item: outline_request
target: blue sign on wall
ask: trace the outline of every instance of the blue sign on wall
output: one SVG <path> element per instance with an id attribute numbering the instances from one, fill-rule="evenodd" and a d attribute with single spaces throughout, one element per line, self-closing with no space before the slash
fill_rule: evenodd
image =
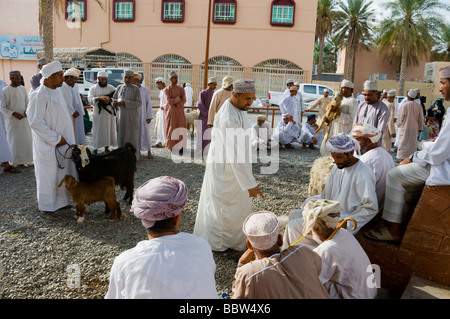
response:
<path id="1" fill-rule="evenodd" d="M 36 52 L 43 49 L 42 37 L 36 36 L 24 36 L 4 35 L 0 35 L 0 59 L 28 60 L 37 60 Z"/>

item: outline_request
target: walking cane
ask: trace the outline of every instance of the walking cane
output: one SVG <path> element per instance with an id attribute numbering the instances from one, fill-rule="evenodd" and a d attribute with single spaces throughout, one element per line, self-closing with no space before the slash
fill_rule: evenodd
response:
<path id="1" fill-rule="evenodd" d="M 352 230 L 356 230 L 357 224 L 357 223 L 353 218 L 349 217 L 347 218 L 345 218 L 336 228 L 333 232 L 326 240 L 331 240 L 340 229 L 341 228 L 342 228 L 345 223 L 350 220 L 352 221 L 354 225 Z M 292 244 L 289 246 L 293 246 L 296 244 L 306 236 L 304 235 Z"/>

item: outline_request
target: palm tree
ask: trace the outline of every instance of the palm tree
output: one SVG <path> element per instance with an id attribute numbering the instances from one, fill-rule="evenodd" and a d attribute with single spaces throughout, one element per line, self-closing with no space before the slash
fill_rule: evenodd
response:
<path id="1" fill-rule="evenodd" d="M 327 41 L 326 41 L 323 47 L 322 60 L 323 58 L 322 67 L 323 65 L 322 71 L 330 73 L 335 72 L 335 64 L 333 48 L 332 44 Z M 318 62 L 320 58 L 320 45 L 317 41 L 314 46 L 314 56 L 313 60 L 315 64 L 318 64 Z"/>
<path id="2" fill-rule="evenodd" d="M 442 29 L 442 21 L 444 20 L 440 14 L 436 12 L 436 9 L 444 9 L 449 10 L 449 6 L 442 3 L 438 0 L 395 0 L 384 5 L 386 9 L 391 11 L 391 15 L 380 24 L 379 29 L 379 35 L 377 42 L 379 50 L 378 53 L 380 55 L 384 52 L 392 61 L 400 64 L 399 91 L 399 95 L 404 95 L 404 90 L 406 71 L 407 65 L 413 64 L 417 65 L 419 60 L 430 53 L 432 48 L 435 43 L 435 38 Z"/>
<path id="3" fill-rule="evenodd" d="M 53 54 L 53 26 L 54 12 L 56 12 L 59 18 L 60 11 L 64 13 L 65 7 L 65 0 L 39 0 L 39 16 L 38 18 L 40 35 L 43 40 L 43 46 L 44 56 L 47 61 L 52 61 L 54 57 Z M 95 0 L 98 5 L 103 9 L 104 7 L 102 3 L 98 0 Z M 78 6 L 78 0 L 74 0 L 74 4 Z M 81 33 L 81 27 L 80 30 Z"/>
<path id="4" fill-rule="evenodd" d="M 436 44 L 432 51 L 432 56 L 433 60 L 442 61 L 450 61 L 450 24 L 446 24 L 443 29 L 442 32 L 441 36 L 437 39 Z"/>
<path id="5" fill-rule="evenodd" d="M 341 43 L 345 44 L 348 54 L 348 59 L 346 73 L 346 78 L 352 81 L 354 80 L 356 54 L 358 49 L 364 49 L 369 50 L 370 44 L 372 41 L 372 30 L 368 23 L 371 17 L 374 13 L 374 10 L 369 7 L 373 4 L 371 0 L 348 0 L 347 3 L 340 1 L 335 31 L 339 35 Z"/>
<path id="6" fill-rule="evenodd" d="M 316 25 L 316 30 L 315 32 L 316 40 L 319 39 L 319 54 L 317 75 L 317 79 L 320 80 L 322 75 L 323 67 L 323 60 L 325 40 L 326 37 L 331 34 L 333 26 L 335 15 L 334 6 L 335 8 L 335 0 L 319 0 L 317 8 Z"/>

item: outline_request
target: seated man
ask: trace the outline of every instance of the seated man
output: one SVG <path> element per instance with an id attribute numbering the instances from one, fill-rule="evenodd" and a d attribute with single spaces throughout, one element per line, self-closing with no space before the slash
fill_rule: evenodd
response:
<path id="1" fill-rule="evenodd" d="M 360 143 L 360 156 L 357 155 L 361 161 L 371 168 L 375 175 L 376 181 L 375 185 L 378 202 L 378 212 L 382 211 L 384 203 L 386 180 L 387 173 L 395 166 L 393 158 L 384 148 L 379 145 L 380 134 L 379 130 L 370 124 L 355 124 L 351 133 L 354 138 Z"/>
<path id="2" fill-rule="evenodd" d="M 109 288 L 105 298 L 110 299 L 185 299 L 218 299 L 214 276 L 216 267 L 210 247 L 204 239 L 187 233 L 178 233 L 182 210 L 187 200 L 187 189 L 184 183 L 174 178 L 167 176 L 162 176 L 147 181 L 136 190 L 131 209 L 147 230 L 149 240 L 144 240 L 138 243 L 136 247 L 123 252 L 115 259 L 111 269 Z"/>
<path id="3" fill-rule="evenodd" d="M 248 216 L 243 225 L 243 230 L 247 237 L 247 243 L 248 249 L 240 259 L 241 266 L 236 270 L 232 299 L 329 299 L 329 294 L 319 280 L 322 262 L 319 256 L 307 247 L 300 246 L 292 247 L 280 252 L 280 247 L 282 243 L 282 237 L 279 233 L 279 221 L 274 213 L 262 211 Z"/>
<path id="4" fill-rule="evenodd" d="M 294 120 L 292 115 L 288 113 L 284 113 L 281 120 L 278 124 L 276 128 L 275 135 L 278 140 L 279 144 L 287 148 L 293 148 L 291 143 L 298 142 L 299 133 L 299 129 Z"/>
<path id="5" fill-rule="evenodd" d="M 259 115 L 257 118 L 257 122 L 251 128 L 251 144 L 252 148 L 257 149 L 262 149 L 262 150 L 274 148 L 274 147 L 278 147 L 278 143 L 271 138 L 270 131 L 270 127 L 268 123 L 266 123 L 266 115 Z"/>
<path id="6" fill-rule="evenodd" d="M 324 188 L 323 192 L 319 195 L 308 198 L 303 204 L 300 210 L 292 210 L 289 216 L 290 220 L 286 227 L 284 235 L 284 248 L 296 242 L 301 238 L 300 243 L 313 249 L 318 246 L 311 236 L 302 232 L 303 224 L 302 211 L 307 202 L 312 199 L 325 199 L 337 201 L 341 204 L 341 219 L 352 217 L 357 223 L 357 228 L 351 232 L 356 233 L 378 213 L 378 207 L 375 186 L 375 176 L 372 170 L 364 163 L 354 156 L 354 149 L 359 150 L 359 143 L 355 140 L 344 134 L 340 134 L 332 137 L 326 142 L 326 146 L 334 161 L 335 165 L 332 169 Z"/>
<path id="7" fill-rule="evenodd" d="M 422 150 L 416 152 L 408 158 L 404 159 L 399 165 L 390 171 L 387 176 L 384 207 L 382 215 L 384 222 L 382 226 L 365 232 L 366 237 L 376 240 L 392 242 L 399 242 L 402 238 L 408 220 L 414 210 L 416 201 L 422 192 L 424 185 L 433 186 L 445 186 L 450 184 L 450 129 L 449 120 L 445 119 L 440 134 L 434 142 L 424 142 Z M 449 66 L 440 71 L 440 81 L 441 85 L 439 90 L 442 94 L 446 101 L 450 101 L 450 66 Z"/>
<path id="8" fill-rule="evenodd" d="M 340 214 L 341 208 L 339 202 L 320 199 L 309 201 L 303 211 L 304 226 L 303 233 L 307 234 L 311 232 L 319 246 L 313 250 L 321 256 L 322 262 L 322 269 L 319 278 L 333 299 L 372 299 L 376 297 L 377 291 L 376 285 L 370 281 L 369 276 L 373 276 L 373 272 L 370 260 L 364 250 L 356 239 L 350 232 L 341 227 L 333 236 L 333 233 L 339 225 Z"/>
<path id="9" fill-rule="evenodd" d="M 307 149 L 307 144 L 311 149 L 315 149 L 314 145 L 321 145 L 322 141 L 324 137 L 323 133 L 323 129 L 317 133 L 315 133 L 318 127 L 316 123 L 316 116 L 317 115 L 313 114 L 307 117 L 307 123 L 305 123 L 302 127 L 299 142 L 302 146 L 303 149 Z"/>

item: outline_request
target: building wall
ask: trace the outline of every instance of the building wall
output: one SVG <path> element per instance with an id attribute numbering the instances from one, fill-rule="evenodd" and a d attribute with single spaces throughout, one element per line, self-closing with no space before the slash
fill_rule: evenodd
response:
<path id="1" fill-rule="evenodd" d="M 0 0 L 0 34 L 3 35 L 28 36 L 39 36 L 38 15 L 38 5 L 37 1 L 31 0 Z M 13 70 L 19 70 L 24 78 L 25 86 L 28 92 L 31 88 L 29 78 L 38 71 L 35 60 L 24 60 L 4 59 L 0 57 L 0 77 L 9 85 L 9 72 Z"/>
<path id="2" fill-rule="evenodd" d="M 55 29 L 54 44 L 55 48 L 72 47 L 100 47 L 116 53 L 129 53 L 139 58 L 144 63 L 150 63 L 160 56 L 167 54 L 176 54 L 185 58 L 194 66 L 200 66 L 205 61 L 205 56 L 208 15 L 208 0 L 186 0 L 184 23 L 162 23 L 161 18 L 161 0 L 136 0 L 136 13 L 134 22 L 116 22 L 112 20 L 112 1 L 105 1 L 104 11 L 93 1 L 87 2 L 87 20 L 82 23 L 82 37 L 78 29 L 70 27 L 63 17 L 55 20 Z M 236 23 L 231 25 L 210 23 L 210 36 L 209 57 L 222 56 L 233 58 L 243 66 L 245 75 L 251 75 L 251 68 L 260 62 L 274 58 L 289 60 L 304 70 L 303 82 L 311 82 L 314 46 L 315 23 L 317 0 L 296 0 L 295 23 L 293 27 L 271 26 L 270 21 L 272 0 L 237 0 Z M 149 80 L 153 77 L 145 75 Z"/>
<path id="3" fill-rule="evenodd" d="M 397 80 L 397 70 L 388 62 L 383 60 L 383 56 L 378 57 L 377 47 L 373 49 L 369 51 L 361 50 L 357 52 L 355 63 L 355 76 L 354 81 L 355 87 L 354 91 L 357 93 L 362 91 L 364 82 L 369 79 L 371 73 L 375 73 L 386 74 L 386 80 Z M 407 67 L 406 74 L 406 81 L 422 81 L 424 73 L 425 63 L 429 61 L 424 57 L 417 66 L 412 65 Z M 346 78 L 347 58 L 346 49 L 344 48 L 339 51 L 337 69 L 336 73 L 344 73 L 344 78 Z"/>

